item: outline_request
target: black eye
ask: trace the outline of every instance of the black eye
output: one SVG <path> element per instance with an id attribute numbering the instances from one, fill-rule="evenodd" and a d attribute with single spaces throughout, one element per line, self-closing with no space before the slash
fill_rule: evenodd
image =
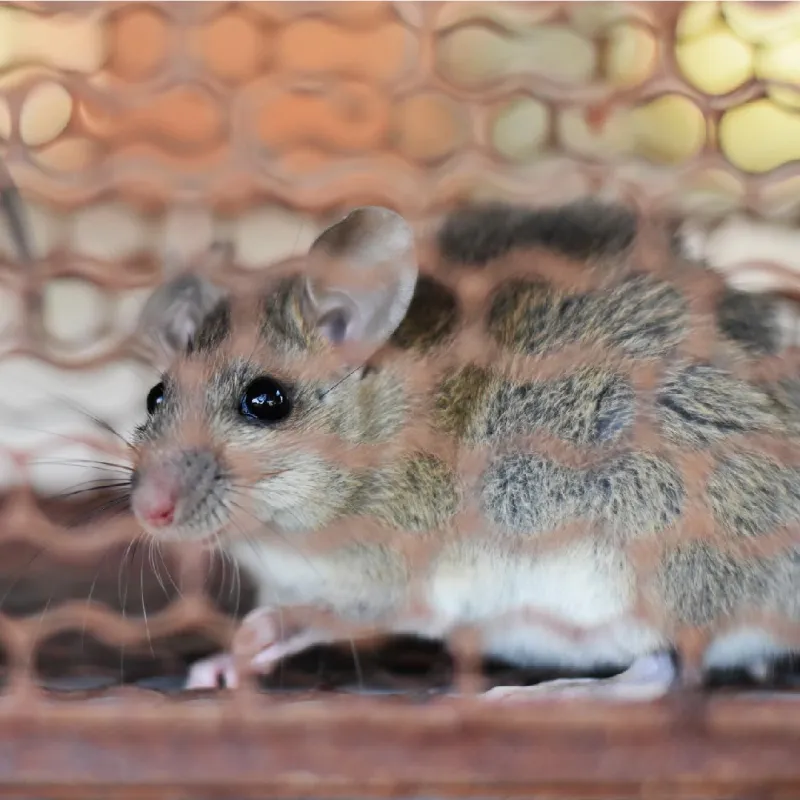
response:
<path id="1" fill-rule="evenodd" d="M 148 414 L 154 414 L 157 408 L 163 400 L 164 394 L 164 387 L 163 383 L 159 383 L 151 389 L 147 396 L 146 405 Z"/>
<path id="2" fill-rule="evenodd" d="M 288 393 L 282 385 L 272 378 L 266 377 L 260 377 L 251 382 L 244 392 L 240 404 L 240 410 L 243 415 L 256 420 L 267 423 L 273 423 L 283 420 L 290 414 L 292 407 Z"/>

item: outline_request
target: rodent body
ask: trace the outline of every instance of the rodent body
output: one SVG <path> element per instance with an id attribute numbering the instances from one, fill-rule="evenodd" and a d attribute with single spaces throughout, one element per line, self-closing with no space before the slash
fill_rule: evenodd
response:
<path id="1" fill-rule="evenodd" d="M 482 632 L 484 652 L 527 666 L 553 666 L 581 670 L 628 665 L 643 655 L 669 648 L 684 626 L 714 629 L 705 666 L 746 667 L 792 647 L 746 615 L 776 615 L 792 623 L 800 618 L 800 558 L 795 527 L 800 519 L 799 468 L 752 448 L 749 436 L 779 437 L 791 451 L 800 425 L 800 410 L 790 382 L 745 380 L 733 369 L 779 353 L 780 344 L 769 301 L 725 290 L 707 315 L 719 343 L 701 360 L 683 348 L 691 329 L 690 301 L 668 279 L 638 270 L 631 255 L 637 232 L 635 217 L 616 207 L 581 203 L 542 211 L 493 207 L 457 213 L 445 223 L 436 242 L 447 273 L 493 271 L 508 258 L 531 262 L 531 273 L 499 282 L 481 313 L 486 337 L 508 360 L 430 368 L 435 380 L 413 384 L 390 358 L 369 358 L 330 378 L 299 378 L 284 363 L 326 351 L 334 344 L 371 344 L 379 357 L 387 343 L 400 365 L 424 360 L 441 365 L 463 322 L 458 297 L 432 275 L 418 275 L 411 233 L 397 215 L 381 209 L 360 209 L 322 235 L 313 251 L 360 266 L 384 260 L 384 282 L 363 291 L 312 283 L 302 275 L 279 282 L 260 303 L 258 347 L 234 354 L 235 313 L 228 300 L 189 278 L 163 289 L 148 320 L 175 344 L 177 364 L 201 364 L 200 377 L 166 380 L 157 408 L 135 435 L 139 459 L 133 490 L 133 509 L 154 536 L 191 539 L 216 538 L 258 582 L 260 605 L 272 608 L 317 607 L 346 622 L 442 638 L 467 625 Z M 705 453 L 712 462 L 703 501 L 717 538 L 674 535 L 698 498 L 675 453 Z M 263 375 L 278 380 L 292 407 L 286 418 L 266 424 L 242 414 L 242 398 Z M 608 348 L 608 356 L 523 379 L 505 368 L 519 356 L 533 365 L 577 348 Z M 361 446 L 393 454 L 377 465 L 347 466 L 300 444 L 338 435 L 343 451 Z M 593 277 L 593 286 L 570 289 L 547 280 L 535 266 L 553 256 Z M 416 448 L 390 449 L 411 424 L 450 439 L 450 457 L 425 451 L 424 435 Z M 314 535 L 334 525 L 351 525 L 352 536 L 320 551 Z M 656 365 L 656 384 L 643 391 L 625 370 L 628 364 Z M 258 480 L 236 479 L 231 452 L 243 453 L 257 466 Z M 151 512 L 165 484 L 173 489 L 168 522 L 155 524 Z M 208 432 L 208 444 L 187 446 L 182 432 L 190 415 Z M 638 442 L 633 430 L 644 413 L 663 446 Z M 656 555 L 643 576 L 630 552 L 644 543 Z M 677 243 L 659 256 L 682 270 L 705 270 L 682 261 Z M 545 614 L 565 629 L 532 619 L 501 620 L 526 609 Z M 774 553 L 757 547 L 780 527 L 790 532 Z M 537 436 L 567 451 L 567 459 L 529 444 Z M 359 535 L 360 521 L 370 519 L 391 535 Z M 430 547 L 425 563 L 413 562 L 407 552 L 420 543 Z M 458 467 L 488 452 L 477 474 Z M 234 518 L 246 501 L 247 517 Z"/>

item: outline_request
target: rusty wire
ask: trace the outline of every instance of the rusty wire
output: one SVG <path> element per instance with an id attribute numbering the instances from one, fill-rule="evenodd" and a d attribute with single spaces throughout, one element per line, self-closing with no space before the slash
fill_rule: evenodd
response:
<path id="1" fill-rule="evenodd" d="M 276 693 L 255 698 L 254 676 L 229 696 L 169 699 L 141 688 L 118 688 L 99 695 L 70 691 L 68 703 L 41 690 L 66 672 L 108 676 L 115 683 L 143 683 L 166 675 L 180 678 L 191 659 L 234 643 L 236 621 L 253 599 L 238 596 L 221 562 L 195 548 L 161 545 L 162 571 L 149 545 L 129 549 L 139 532 L 130 518 L 98 519 L 77 529 L 66 526 L 67 506 L 35 496 L 24 482 L 0 506 L 0 539 L 6 575 L 0 620 L 6 683 L 0 703 L 0 734 L 9 755 L 0 758 L 0 768 L 15 769 L 16 786 L 69 797 L 71 784 L 120 793 L 152 785 L 248 795 L 355 791 L 394 794 L 437 787 L 440 792 L 465 793 L 502 785 L 508 794 L 524 792 L 535 775 L 539 787 L 617 797 L 653 781 L 702 796 L 713 791 L 686 777 L 698 761 L 714 765 L 709 779 L 727 787 L 795 781 L 796 713 L 778 700 L 697 699 L 632 711 L 541 706 L 495 713 L 480 705 L 446 700 L 427 708 L 351 696 L 295 705 Z M 547 203 L 560 195 L 549 172 L 533 180 L 497 163 L 486 141 L 487 107 L 501 97 L 532 94 L 558 106 L 582 105 L 601 115 L 615 103 L 636 104 L 669 91 L 692 97 L 714 119 L 723 107 L 681 82 L 668 55 L 652 78 L 623 96 L 600 87 L 570 89 L 530 78 L 505 80 L 479 94 L 451 86 L 436 72 L 433 53 L 438 3 L 395 10 L 420 41 L 420 58 L 391 91 L 396 101 L 422 88 L 438 89 L 469 104 L 478 133 L 474 145 L 444 164 L 422 168 L 393 156 L 366 154 L 350 175 L 337 163 L 326 173 L 288 184 L 283 165 L 257 154 L 241 129 L 231 129 L 230 162 L 198 180 L 145 162 L 119 161 L 114 155 L 72 187 L 51 176 L 30 195 L 25 178 L 35 167 L 14 127 L 8 143 L 7 164 L 25 196 L 41 195 L 43 185 L 74 207 L 110 191 L 130 191 L 159 209 L 186 198 L 212 209 L 242 208 L 265 197 L 316 213 L 369 202 L 390 204 L 426 229 L 483 178 L 512 198 Z M 638 391 L 633 435 L 619 449 L 577 447 L 545 429 L 514 442 L 514 452 L 534 452 L 570 469 L 584 469 L 619 455 L 635 444 L 674 463 L 687 489 L 686 511 L 671 527 L 624 544 L 637 577 L 637 611 L 644 623 L 669 627 L 686 659 L 696 660 L 712 632 L 664 618 L 652 599 L 657 567 L 669 551 L 700 540 L 733 558 L 767 558 L 797 543 L 798 528 L 787 525 L 743 543 L 721 536 L 704 489 L 714 465 L 733 451 L 763 456 L 787 468 L 797 467 L 799 449 L 793 437 L 732 435 L 697 452 L 665 440 L 655 422 L 654 389 L 662 379 L 659 365 L 595 342 L 527 358 L 505 352 L 482 329 L 491 290 L 514 276 L 543 279 L 570 292 L 608 289 L 608 274 L 550 253 L 513 252 L 478 270 L 444 264 L 430 235 L 420 235 L 421 269 L 457 296 L 462 313 L 459 334 L 450 345 L 423 359 L 389 349 L 381 354 L 422 408 L 431 403 L 431 388 L 450 370 L 468 363 L 502 369 L 515 379 L 546 381 L 587 366 L 604 366 L 629 379 Z M 647 275 L 673 284 L 687 301 L 691 323 L 679 350 L 687 358 L 722 364 L 741 379 L 775 382 L 796 375 L 797 352 L 757 360 L 731 351 L 708 319 L 723 281 L 683 265 L 670 252 L 658 222 L 683 184 L 705 167 L 737 173 L 710 149 L 670 176 L 670 190 L 631 181 L 613 165 L 570 160 L 566 167 L 583 187 L 608 188 L 637 208 L 641 228 L 622 273 Z M 463 501 L 445 529 L 426 533 L 390 530 L 379 520 L 347 521 L 317 532 L 306 546 L 317 553 L 353 541 L 381 541 L 401 553 L 410 573 L 421 573 L 444 543 L 479 533 L 486 520 L 471 498 L 490 458 L 504 451 L 457 446 L 447 433 L 431 430 L 422 417 L 382 448 L 346 448 L 333 437 L 301 438 L 291 443 L 363 469 L 422 449 L 447 463 L 461 477 Z M 357 628 L 308 610 L 307 618 L 327 626 L 340 640 L 377 638 L 377 647 L 360 655 L 374 680 L 385 688 L 414 692 L 454 685 L 470 694 L 494 679 L 479 675 L 478 638 L 466 630 L 433 654 L 417 643 L 391 650 L 380 628 Z M 109 266 L 63 252 L 42 260 L 28 250 L 18 201 L 4 189 L 1 196 L 20 253 L 10 270 L 28 270 L 20 284 L 29 318 L 18 349 L 56 362 L 39 338 L 40 292 L 47 277 L 79 273 L 111 287 L 143 264 Z M 176 51 L 156 84 L 116 95 L 68 73 L 59 78 L 83 100 L 120 110 L 181 81 L 192 64 Z M 318 666 L 328 666 L 332 684 L 352 684 L 352 656 L 346 647 L 341 652 L 300 656 L 271 680 L 271 687 L 319 688 Z M 769 626 L 785 642 L 800 643 L 798 623 L 770 607 L 739 616 Z M 540 554 L 587 536 L 586 525 L 575 519 L 530 544 Z M 253 275 L 228 262 L 216 265 L 215 278 L 250 297 Z M 797 170 L 794 166 L 770 176 L 744 178 L 746 210 L 754 211 L 764 186 Z M 158 4 L 176 29 L 193 24 L 213 11 Z M 116 350 L 69 365 L 86 367 L 121 355 L 152 356 L 133 337 Z M 595 759 L 596 747 L 610 744 L 632 748 L 624 769 Z M 666 2 L 655 15 L 667 55 L 676 11 Z M 177 776 L 163 748 L 168 740 L 190 755 L 192 767 Z M 12 116 L 18 116 L 22 96 L 42 78 L 32 76 L 5 93 Z M 331 359 L 279 365 L 307 377 L 336 365 Z M 103 458 L 130 458 L 126 447 L 87 437 Z M 35 736 L 47 737 L 48 765 L 36 766 L 27 754 Z M 253 355 L 256 345 L 246 331 L 232 338 L 229 355 Z M 10 453 L 22 475 L 47 447 Z M 182 441 L 207 442 L 202 420 L 188 418 Z M 727 98 L 730 105 L 758 95 L 764 88 L 752 83 Z M 183 368 L 178 378 L 188 384 L 205 378 L 204 365 Z M 241 475 L 253 475 L 246 453 L 226 453 Z M 309 264 L 302 258 L 270 268 L 268 279 Z M 292 80 L 276 73 L 265 80 L 271 92 L 283 90 Z M 743 765 L 736 758 L 746 737 L 757 754 Z M 126 763 L 100 757 L 104 749 L 129 754 Z M 205 90 L 222 97 L 225 88 L 209 77 Z M 401 758 L 413 760 L 415 775 L 403 777 Z M 415 613 L 426 615 L 424 598 L 412 597 Z M 266 364 L 277 357 L 262 347 L 257 356 Z M 299 775 L 304 771 L 317 777 L 312 788 Z M 244 307 L 235 322 L 249 319 Z"/>

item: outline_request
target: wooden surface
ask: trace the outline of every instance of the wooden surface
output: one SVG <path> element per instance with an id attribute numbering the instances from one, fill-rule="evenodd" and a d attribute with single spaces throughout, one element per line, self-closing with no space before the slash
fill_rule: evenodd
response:
<path id="1" fill-rule="evenodd" d="M 36 706 L 0 706 L 0 792 L 6 796 L 103 797 L 286 797 L 469 796 L 736 798 L 796 797 L 800 791 L 800 696 L 677 696 L 656 704 L 633 706 L 579 702 L 493 709 L 483 702 L 442 699 L 421 704 L 401 700 L 334 697 L 328 700 L 272 701 L 243 694 L 219 702 L 202 698 L 176 702 L 147 692 L 135 691 L 91 701 L 53 703 L 39 700 Z"/>

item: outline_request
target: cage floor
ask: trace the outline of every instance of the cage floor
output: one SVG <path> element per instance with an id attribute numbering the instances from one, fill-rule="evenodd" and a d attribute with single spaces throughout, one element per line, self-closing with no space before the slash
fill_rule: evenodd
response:
<path id="1" fill-rule="evenodd" d="M 142 689 L 74 701 L 29 700 L 0 705 L 0 791 L 4 796 L 53 797 L 334 797 L 421 796 L 651 797 L 724 798 L 797 796 L 800 791 L 800 696 L 707 696 L 679 694 L 658 703 L 635 705 L 542 702 L 532 706 L 512 706 L 499 713 L 480 701 L 439 699 L 427 702 L 335 696 L 324 699 L 298 695 L 293 702 L 252 696 L 202 697 L 176 701 Z"/>

